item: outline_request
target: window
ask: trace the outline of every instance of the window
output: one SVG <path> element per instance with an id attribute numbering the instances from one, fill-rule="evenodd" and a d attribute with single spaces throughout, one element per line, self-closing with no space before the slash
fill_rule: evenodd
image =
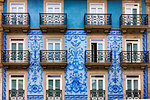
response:
<path id="1" fill-rule="evenodd" d="M 139 99 L 140 97 L 140 75 L 127 75 L 126 78 L 126 94 L 128 99 Z"/>
<path id="2" fill-rule="evenodd" d="M 9 95 L 11 99 L 12 100 L 17 100 L 15 99 L 19 100 L 17 99 L 22 100 L 23 100 L 24 96 L 24 75 L 11 75 L 10 78 L 10 82 Z"/>
<path id="3" fill-rule="evenodd" d="M 91 40 L 91 57 L 92 55 L 91 61 L 94 62 L 104 62 L 104 53 L 106 53 L 102 50 L 104 50 L 104 40 Z"/>
<path id="4" fill-rule="evenodd" d="M 91 75 L 90 84 L 91 97 L 92 99 L 95 98 L 96 100 L 97 96 L 99 98 L 104 98 L 105 96 L 104 97 L 105 91 L 105 76 L 103 75 Z"/>
<path id="5" fill-rule="evenodd" d="M 126 40 L 126 45 L 127 57 L 126 55 L 127 59 L 127 62 L 132 62 L 130 61 L 134 62 L 138 62 L 142 61 L 140 57 L 139 58 L 140 53 L 139 55 L 140 52 L 137 51 L 140 51 L 140 47 L 139 42 L 140 44 L 139 40 Z"/>
<path id="6" fill-rule="evenodd" d="M 59 3 L 47 3 L 46 10 L 47 13 L 61 13 L 61 4 Z"/>
<path id="7" fill-rule="evenodd" d="M 22 14 L 25 12 L 25 4 L 23 3 L 10 3 L 10 12 L 13 13 L 9 16 L 11 16 L 10 21 L 11 19 L 10 24 L 16 25 L 20 25 L 25 24 L 24 20 L 26 15 Z"/>
<path id="8" fill-rule="evenodd" d="M 10 61 L 20 61 L 18 62 L 23 61 L 24 57 L 23 59 L 24 56 L 23 54 L 24 46 L 24 39 L 11 39 L 10 42 L 10 52 L 11 56 L 10 54 L 11 58 L 10 56 Z"/>
<path id="9" fill-rule="evenodd" d="M 90 24 L 97 25 L 104 25 L 104 17 L 106 17 L 102 14 L 104 14 L 104 4 L 102 3 L 103 4 L 99 3 L 91 3 L 90 6 L 90 13 L 93 15 L 90 16 L 91 22 L 90 20 Z"/>
<path id="10" fill-rule="evenodd" d="M 125 14 L 129 14 L 127 15 L 126 16 L 126 20 L 125 18 L 126 22 L 126 25 L 139 25 L 136 23 L 139 23 L 138 20 L 139 22 L 138 18 L 139 20 L 139 15 L 136 14 L 139 14 L 139 4 L 125 4 Z"/>
<path id="11" fill-rule="evenodd" d="M 61 59 L 61 50 L 60 52 L 61 48 L 61 39 L 47 39 L 47 43 L 48 57 L 48 61 L 53 62 L 59 62 Z"/>
<path id="12" fill-rule="evenodd" d="M 47 90 L 47 99 L 53 99 L 51 98 L 55 99 L 58 98 L 56 99 L 61 99 L 61 94 L 62 96 L 61 92 L 62 94 L 62 76 L 60 75 L 48 75 L 47 78 L 47 88 L 46 86 Z"/>

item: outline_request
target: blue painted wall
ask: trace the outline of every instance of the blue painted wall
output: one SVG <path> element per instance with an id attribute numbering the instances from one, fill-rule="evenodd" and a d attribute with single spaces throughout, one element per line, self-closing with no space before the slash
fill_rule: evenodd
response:
<path id="1" fill-rule="evenodd" d="M 145 1 L 142 1 L 142 14 L 146 14 L 146 5 Z"/>
<path id="2" fill-rule="evenodd" d="M 3 12 L 6 13 L 7 11 L 7 0 L 5 0 L 3 4 Z"/>
<path id="3" fill-rule="evenodd" d="M 84 28 L 84 14 L 87 13 L 87 0 L 64 0 L 64 12 L 67 13 L 67 24 L 68 28 Z"/>
<path id="4" fill-rule="evenodd" d="M 31 28 L 39 28 L 39 27 L 40 22 L 39 24 L 40 20 L 39 17 L 40 19 L 39 14 L 39 13 L 43 13 L 44 9 L 43 11 L 43 0 L 29 0 L 27 1 L 28 3 L 28 7 L 27 5 L 28 9 L 28 13 L 30 14 L 30 24 Z"/>
<path id="5" fill-rule="evenodd" d="M 120 28 L 119 21 L 120 23 L 119 19 L 122 13 L 122 0 L 107 0 L 107 13 L 113 14 L 112 15 L 112 28 L 117 29 L 115 28 Z"/>

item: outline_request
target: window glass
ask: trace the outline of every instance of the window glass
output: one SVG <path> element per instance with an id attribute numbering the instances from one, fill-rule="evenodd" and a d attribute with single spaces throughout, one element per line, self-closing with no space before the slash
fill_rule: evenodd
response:
<path id="1" fill-rule="evenodd" d="M 48 89 L 53 89 L 53 80 L 49 80 L 48 83 Z"/>
<path id="2" fill-rule="evenodd" d="M 53 43 L 48 43 L 48 50 L 53 50 Z"/>
<path id="3" fill-rule="evenodd" d="M 92 89 L 96 89 L 96 80 L 92 80 Z"/>
<path id="4" fill-rule="evenodd" d="M 18 89 L 23 89 L 23 80 L 18 80 Z"/>
<path id="5" fill-rule="evenodd" d="M 138 89 L 138 80 L 134 80 L 134 89 Z"/>
<path id="6" fill-rule="evenodd" d="M 12 80 L 12 89 L 16 89 L 16 80 Z"/>
<path id="7" fill-rule="evenodd" d="M 55 80 L 55 89 L 60 89 L 60 80 Z"/>
<path id="8" fill-rule="evenodd" d="M 98 84 L 99 87 L 97 88 L 102 89 L 103 89 L 103 80 L 99 80 L 98 83 Z"/>
<path id="9" fill-rule="evenodd" d="M 132 84 L 131 80 L 127 80 L 127 89 L 132 89 Z"/>

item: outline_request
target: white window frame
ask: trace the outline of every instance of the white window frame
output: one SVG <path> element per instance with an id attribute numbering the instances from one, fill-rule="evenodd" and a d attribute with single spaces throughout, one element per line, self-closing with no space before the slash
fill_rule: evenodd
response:
<path id="1" fill-rule="evenodd" d="M 55 90 L 55 80 L 60 80 L 60 90 L 62 90 L 62 75 L 59 76 L 61 77 L 48 77 L 48 75 L 45 77 L 47 77 L 46 80 L 47 81 L 46 84 L 46 90 L 48 90 L 48 82 L 49 80 L 53 80 L 53 90 Z"/>
<path id="2" fill-rule="evenodd" d="M 60 8 L 60 12 L 59 13 L 63 12 L 62 11 L 61 7 L 61 3 L 57 3 L 47 2 L 46 5 L 46 11 L 48 14 L 48 8 L 51 7 L 53 8 L 58 7 Z M 54 5 L 56 4 L 59 4 L 59 6 Z M 51 5 L 48 4 L 53 4 L 53 6 Z M 55 12 L 50 12 L 53 13 L 57 13 Z"/>
<path id="3" fill-rule="evenodd" d="M 25 43 L 24 42 L 25 42 L 25 39 L 23 39 L 23 41 L 11 41 L 11 39 L 16 39 L 16 38 L 12 38 L 10 39 L 10 47 L 9 47 L 9 50 L 12 50 L 12 43 L 16 43 L 16 50 L 18 50 L 18 45 L 19 43 L 23 43 L 23 51 L 25 49 Z M 15 60 L 16 62 L 23 62 L 24 61 L 24 59 L 23 60 Z M 10 58 L 9 60 L 10 62 L 14 62 L 14 60 L 11 60 L 11 57 Z M 23 57 L 24 57 L 24 53 L 23 53 Z M 16 52 L 18 54 L 17 51 Z M 18 56 L 16 55 L 16 56 Z M 21 38 L 22 39 L 22 38 Z M 11 56 L 11 55 L 10 55 Z"/>
<path id="4" fill-rule="evenodd" d="M 94 12 L 91 12 L 91 8 L 95 7 L 91 5 L 102 5 L 103 12 L 101 13 L 105 13 L 105 11 L 104 7 L 105 7 L 104 3 L 90 3 L 90 13 L 92 13 Z M 99 6 L 95 6 L 96 9 L 101 7 L 99 7 Z M 96 13 L 98 13 L 97 11 Z"/>
<path id="5" fill-rule="evenodd" d="M 127 80 L 131 80 L 132 88 L 133 91 L 134 89 L 134 80 L 138 80 L 138 90 L 142 90 L 141 89 L 140 76 L 141 75 L 134 75 L 139 77 L 137 78 L 127 78 L 127 76 L 134 76 L 132 75 L 126 75 L 126 91 L 127 89 Z"/>
<path id="6" fill-rule="evenodd" d="M 12 80 L 16 80 L 16 90 L 18 90 L 18 80 L 23 80 L 23 90 L 25 90 L 25 76 L 23 74 L 23 77 L 15 77 L 17 78 L 13 77 L 14 78 L 10 77 L 13 75 L 10 75 L 9 78 L 9 82 L 10 82 L 9 86 L 9 90 L 13 89 L 12 88 Z"/>
<path id="7" fill-rule="evenodd" d="M 139 14 L 139 8 L 139 3 L 125 3 L 125 14 L 127 14 L 126 11 L 127 8 L 131 8 L 133 10 L 135 7 L 137 10 L 137 14 Z M 138 5 L 137 7 L 132 6 L 128 7 L 127 5 L 131 5 L 129 4 L 134 5 Z"/>
<path id="8" fill-rule="evenodd" d="M 105 39 L 90 39 L 90 50 L 92 50 L 92 46 L 91 45 L 92 45 L 92 43 L 96 43 L 97 44 L 97 50 L 98 50 L 98 44 L 102 44 L 103 45 L 103 49 L 102 50 L 105 50 L 105 42 L 104 43 Z M 104 62 L 105 59 L 103 59 L 102 61 L 99 62 Z M 105 58 L 105 55 L 103 55 L 103 58 Z M 98 57 L 97 57 L 97 61 L 98 61 Z M 91 60 L 93 60 L 91 59 Z M 98 53 L 98 52 L 97 53 Z M 98 54 L 97 54 L 98 55 Z"/>
<path id="9" fill-rule="evenodd" d="M 103 80 L 103 90 L 105 90 L 105 75 L 96 75 L 92 74 L 94 75 L 90 75 L 90 90 L 92 90 L 92 80 L 96 80 L 96 90 L 98 90 L 98 80 Z M 104 76 L 100 78 L 92 78 L 92 76 Z"/>

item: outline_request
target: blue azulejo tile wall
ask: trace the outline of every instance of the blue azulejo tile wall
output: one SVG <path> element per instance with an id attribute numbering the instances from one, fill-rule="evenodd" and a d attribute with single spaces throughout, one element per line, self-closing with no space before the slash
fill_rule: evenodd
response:
<path id="1" fill-rule="evenodd" d="M 68 30 L 65 35 L 65 50 L 69 51 L 68 52 L 68 56 L 67 61 L 68 61 L 68 65 L 65 72 L 65 100 L 87 100 L 87 72 L 86 68 L 84 64 L 84 53 L 86 49 L 87 51 L 87 36 L 84 30 Z"/>
<path id="2" fill-rule="evenodd" d="M 108 46 L 107 48 L 108 50 L 112 50 L 112 55 L 113 53 L 112 57 L 113 61 L 112 59 L 112 64 L 109 70 L 108 71 L 108 99 L 110 100 L 119 99 L 123 99 L 123 75 L 122 68 L 120 66 L 120 53 L 122 50 L 122 33 L 120 31 L 116 30 L 112 30 L 108 35 L 107 42 L 107 46 Z"/>
<path id="3" fill-rule="evenodd" d="M 43 100 L 43 70 L 40 65 L 39 63 L 40 61 L 40 50 L 43 50 L 43 36 L 41 30 L 31 30 L 28 34 L 28 49 L 30 53 L 30 66 L 28 70 L 28 79 L 27 94 L 28 100 Z"/>

